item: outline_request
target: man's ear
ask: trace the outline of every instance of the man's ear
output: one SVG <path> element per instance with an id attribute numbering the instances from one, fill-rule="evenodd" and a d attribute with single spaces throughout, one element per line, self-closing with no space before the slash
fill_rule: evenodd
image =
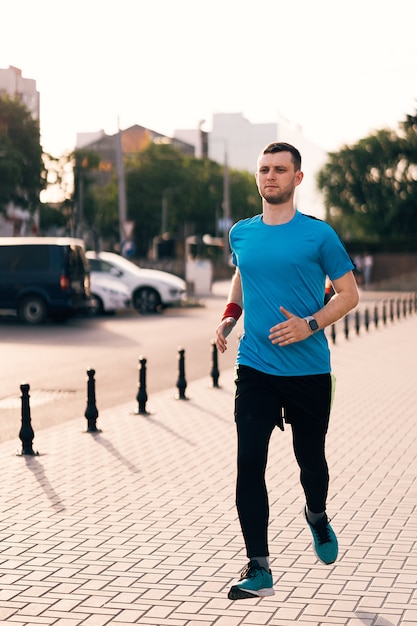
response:
<path id="1" fill-rule="evenodd" d="M 304 173 L 300 170 L 298 170 L 297 173 L 295 183 L 296 187 L 297 186 L 302 182 L 304 175 Z"/>

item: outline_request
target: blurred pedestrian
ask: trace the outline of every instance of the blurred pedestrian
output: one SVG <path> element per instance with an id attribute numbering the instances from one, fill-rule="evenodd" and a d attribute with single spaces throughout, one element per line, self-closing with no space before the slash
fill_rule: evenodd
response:
<path id="1" fill-rule="evenodd" d="M 363 273 L 364 279 L 364 285 L 366 289 L 371 283 L 373 264 L 373 259 L 372 255 L 368 252 L 367 251 L 364 255 L 362 262 Z"/>
<path id="2" fill-rule="evenodd" d="M 354 266 L 355 264 L 354 274 L 358 285 L 361 285 L 363 282 L 363 255 L 359 254 L 356 254 L 353 258 Z"/>
<path id="3" fill-rule="evenodd" d="M 354 266 L 338 236 L 327 223 L 298 212 L 294 203 L 295 188 L 302 182 L 301 155 L 293 145 L 280 142 L 269 144 L 258 157 L 256 179 L 262 202 L 262 214 L 237 222 L 230 231 L 230 242 L 235 270 L 224 315 L 216 331 L 216 345 L 221 353 L 227 349 L 227 337 L 244 309 L 244 333 L 240 339 L 237 357 L 235 407 L 238 444 L 236 504 L 249 562 L 227 596 L 233 600 L 274 595 L 273 580 L 270 568 L 268 538 L 269 507 L 265 476 L 269 441 L 275 425 L 284 430 L 284 422 L 291 425 L 294 451 L 300 470 L 300 477 L 306 501 L 303 514 L 313 537 L 316 554 L 322 562 L 329 564 L 337 560 L 338 542 L 326 513 L 329 476 L 325 452 L 325 442 L 329 419 L 332 388 L 329 350 L 324 329 L 346 314 L 358 301 L 358 292 L 352 270 Z M 325 306 L 324 301 L 326 274 L 330 277 L 335 293 Z"/>

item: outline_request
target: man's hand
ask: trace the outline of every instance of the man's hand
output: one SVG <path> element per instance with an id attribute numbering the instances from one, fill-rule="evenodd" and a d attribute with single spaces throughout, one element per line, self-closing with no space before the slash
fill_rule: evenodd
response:
<path id="1" fill-rule="evenodd" d="M 272 343 L 281 346 L 289 345 L 303 340 L 312 335 L 312 333 L 304 318 L 301 318 L 295 315 L 281 306 L 280 310 L 287 318 L 287 320 L 276 325 L 271 328 L 269 338 Z"/>
<path id="2" fill-rule="evenodd" d="M 233 329 L 236 324 L 236 320 L 232 317 L 226 317 L 219 325 L 216 330 L 216 337 L 215 342 L 217 347 L 221 353 L 225 352 L 227 348 L 227 343 L 226 338 L 230 333 Z"/>

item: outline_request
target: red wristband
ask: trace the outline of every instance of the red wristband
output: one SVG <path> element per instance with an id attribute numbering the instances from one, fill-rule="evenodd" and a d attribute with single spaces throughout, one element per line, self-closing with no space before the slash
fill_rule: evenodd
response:
<path id="1" fill-rule="evenodd" d="M 222 322 L 225 318 L 230 317 L 234 318 L 237 321 L 240 317 L 242 314 L 242 308 L 237 304 L 232 302 L 227 304 L 224 312 L 222 318 Z"/>

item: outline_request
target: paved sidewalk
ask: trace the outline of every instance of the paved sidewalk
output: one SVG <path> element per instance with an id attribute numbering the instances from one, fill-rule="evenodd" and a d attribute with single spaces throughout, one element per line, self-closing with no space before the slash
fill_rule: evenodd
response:
<path id="1" fill-rule="evenodd" d="M 155 626 L 341 626 L 415 626 L 417 622 L 417 383 L 417 314 L 339 341 L 332 348 L 337 388 L 328 441 L 328 456 L 331 473 L 329 512 L 340 542 L 340 556 L 336 564 L 327 567 L 316 561 L 302 513 L 303 500 L 288 427 L 283 434 L 277 429 L 271 443 L 268 476 L 271 510 L 270 540 L 276 595 L 265 600 L 232 602 L 227 599 L 227 589 L 246 561 L 234 505 L 235 443 L 232 370 L 223 371 L 219 356 L 221 388 L 212 389 L 210 377 L 188 384 L 185 400 L 175 400 L 176 389 L 167 390 L 147 399 L 148 416 L 134 415 L 134 402 L 100 414 L 96 425 L 103 430 L 98 434 L 82 432 L 86 425 L 84 418 L 36 433 L 35 410 L 31 412 L 38 456 L 16 456 L 20 439 L 0 445 L 2 485 L 0 496 L 0 624 L 72 626 L 92 626 L 141 624 Z"/>

